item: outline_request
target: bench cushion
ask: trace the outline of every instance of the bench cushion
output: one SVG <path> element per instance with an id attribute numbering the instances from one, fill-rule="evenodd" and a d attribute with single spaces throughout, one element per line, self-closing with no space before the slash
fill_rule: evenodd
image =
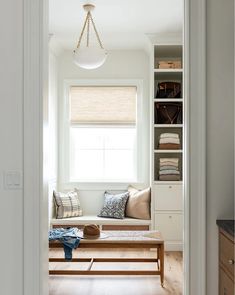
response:
<path id="1" fill-rule="evenodd" d="M 60 219 L 53 219 L 51 220 L 51 224 L 52 226 L 57 225 L 69 225 L 73 226 L 78 225 L 83 225 L 87 224 L 92 223 L 100 225 L 149 225 L 151 224 L 151 220 L 144 220 L 132 218 L 116 219 L 110 218 L 106 218 L 95 216 L 90 215 L 88 216 L 83 216 L 70 218 Z"/>

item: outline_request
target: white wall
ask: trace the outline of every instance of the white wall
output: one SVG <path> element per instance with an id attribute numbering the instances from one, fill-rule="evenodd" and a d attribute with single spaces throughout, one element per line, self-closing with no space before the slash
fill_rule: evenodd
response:
<path id="1" fill-rule="evenodd" d="M 207 291 L 206 295 L 213 295 L 218 294 L 218 247 L 216 219 L 221 218 L 229 219 L 233 217 L 234 201 L 234 190 L 233 186 L 234 180 L 233 154 L 234 150 L 234 50 L 233 46 L 234 36 L 234 4 L 233 0 L 221 1 L 208 0 L 207 3 Z"/>
<path id="2" fill-rule="evenodd" d="M 146 131 L 143 135 L 142 142 L 143 140 L 143 156 L 145 161 L 144 170 L 144 177 L 142 187 L 149 186 L 149 99 L 149 57 L 144 51 L 138 50 L 120 50 L 118 51 L 110 51 L 105 64 L 99 68 L 94 70 L 83 70 L 75 65 L 72 60 L 72 51 L 65 52 L 58 58 L 59 66 L 59 85 L 60 101 L 63 101 L 63 83 L 65 79 L 139 79 L 143 79 L 143 90 L 144 102 L 143 104 L 144 124 Z M 97 187 L 90 190 L 83 189 L 78 185 L 80 192 L 80 198 L 83 211 L 87 214 L 98 214 L 97 209 L 102 206 L 103 198 L 103 193 L 105 189 L 110 189 L 110 186 Z M 59 189 L 64 190 L 70 187 L 64 185 L 59 177 Z M 63 104 L 60 103 L 59 117 L 61 117 L 62 107 Z M 59 170 L 63 169 L 60 162 L 59 166 Z M 74 188 L 74 185 L 69 188 Z M 126 189 L 126 187 L 120 189 Z"/>
<path id="3" fill-rule="evenodd" d="M 57 190 L 57 176 L 58 154 L 58 126 L 57 122 L 58 106 L 58 72 L 57 57 L 55 53 L 50 49 L 49 56 L 49 84 L 48 107 L 48 130 L 47 139 L 48 161 L 48 193 L 49 213 L 48 211 L 49 220 L 53 215 L 52 209 L 53 207 L 53 190 Z"/>
<path id="4" fill-rule="evenodd" d="M 22 106 L 23 102 L 23 39 L 23 15 L 22 11 L 23 5 L 23 1 L 8 0 L 1 3 L 0 16 L 0 37 L 1 41 L 0 46 L 0 109 L 0 136 L 1 140 L 0 147 L 0 207 L 1 212 L 0 216 L 1 232 L 0 255 L 1 266 L 0 289 L 0 293 L 5 295 L 16 294 L 20 295 L 23 294 L 23 259 L 22 255 L 23 251 L 23 194 L 21 190 L 5 190 L 3 182 L 3 172 L 9 170 L 14 170 L 23 171 L 23 132 L 22 128 L 23 120 Z"/>

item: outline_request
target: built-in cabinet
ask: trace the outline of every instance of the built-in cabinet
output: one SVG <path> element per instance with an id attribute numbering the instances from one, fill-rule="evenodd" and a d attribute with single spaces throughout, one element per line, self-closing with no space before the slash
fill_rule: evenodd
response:
<path id="1" fill-rule="evenodd" d="M 234 220 L 217 220 L 217 224 L 219 227 L 219 284 L 219 295 L 235 295 L 235 277 L 234 279 L 235 271 L 235 242 L 234 231 Z"/>
<path id="2" fill-rule="evenodd" d="M 151 122 L 152 137 L 151 152 L 152 206 L 152 228 L 160 230 L 164 238 L 166 249 L 173 250 L 182 250 L 183 230 L 183 159 L 184 151 L 183 147 L 184 125 L 184 118 L 183 114 L 184 107 L 183 78 L 184 80 L 183 63 L 183 46 L 180 44 L 155 44 L 152 49 L 151 70 Z"/>

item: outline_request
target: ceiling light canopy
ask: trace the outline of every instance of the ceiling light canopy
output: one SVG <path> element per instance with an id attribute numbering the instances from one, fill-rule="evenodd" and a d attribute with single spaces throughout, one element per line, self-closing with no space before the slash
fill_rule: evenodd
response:
<path id="1" fill-rule="evenodd" d="M 105 61 L 107 56 L 107 52 L 104 48 L 101 41 L 96 28 L 92 17 L 91 12 L 95 7 L 94 5 L 90 4 L 85 4 L 83 7 L 87 14 L 79 39 L 76 49 L 74 51 L 74 60 L 75 64 L 82 68 L 87 69 L 94 69 L 100 67 Z M 92 45 L 91 47 L 90 42 L 90 30 L 91 26 L 93 28 L 95 35 L 97 39 L 97 46 Z M 82 39 L 86 30 L 86 46 L 81 46 Z"/>

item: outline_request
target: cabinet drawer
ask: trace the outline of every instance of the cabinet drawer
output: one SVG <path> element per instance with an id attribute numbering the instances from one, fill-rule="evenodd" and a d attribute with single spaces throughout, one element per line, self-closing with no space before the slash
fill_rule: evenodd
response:
<path id="1" fill-rule="evenodd" d="M 165 241 L 182 241 L 183 237 L 183 218 L 182 214 L 178 213 L 170 213 L 172 212 L 166 213 L 161 213 L 156 212 L 154 218 L 155 216 L 155 229 L 160 231 Z"/>
<path id="2" fill-rule="evenodd" d="M 234 260 L 234 243 L 229 239 L 221 232 L 220 231 L 219 238 L 220 257 L 220 262 L 229 273 L 233 278 L 234 276 L 234 265 L 235 267 Z"/>
<path id="3" fill-rule="evenodd" d="M 176 185 L 164 184 L 166 185 L 161 184 L 161 185 L 154 186 L 154 206 L 155 210 L 176 210 L 180 211 L 183 210 L 183 192 L 182 185 Z"/>
<path id="4" fill-rule="evenodd" d="M 220 268 L 219 273 L 220 280 L 219 281 L 219 295 L 234 295 L 234 287 L 235 287 L 233 282 L 227 275 L 223 270 L 223 269 Z"/>

